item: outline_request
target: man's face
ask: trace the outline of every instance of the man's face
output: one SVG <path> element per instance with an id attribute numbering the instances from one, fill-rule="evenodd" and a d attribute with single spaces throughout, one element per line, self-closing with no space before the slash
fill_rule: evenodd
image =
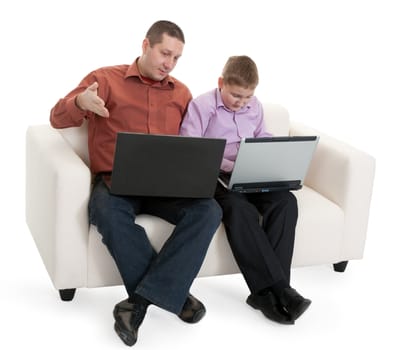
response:
<path id="1" fill-rule="evenodd" d="M 182 54 L 184 44 L 179 40 L 164 33 L 161 42 L 155 44 L 152 48 L 148 39 L 144 39 L 142 46 L 143 52 L 141 57 L 138 62 L 140 73 L 144 76 L 157 81 L 161 81 L 173 70 L 176 65 L 178 60 Z"/>

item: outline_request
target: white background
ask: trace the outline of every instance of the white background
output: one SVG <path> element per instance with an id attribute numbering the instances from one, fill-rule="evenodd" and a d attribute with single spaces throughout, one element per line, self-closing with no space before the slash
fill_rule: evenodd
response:
<path id="1" fill-rule="evenodd" d="M 314 301 L 309 310 L 294 326 L 283 326 L 272 323 L 246 305 L 247 289 L 240 275 L 197 279 L 191 291 L 207 305 L 208 313 L 203 322 L 192 326 L 183 323 L 172 315 L 152 306 L 140 330 L 140 338 L 135 349 L 199 349 L 207 347 L 226 349 L 273 347 L 279 349 L 339 349 L 360 347 L 386 349 L 392 346 L 392 262 L 390 258 L 393 232 L 388 224 L 391 206 L 387 199 L 392 198 L 391 132 L 393 84 L 392 51 L 393 15 L 389 0 L 351 0 L 199 1 L 129 1 L 75 0 L 43 1 L 13 0 L 0 4 L 0 44 L 1 157 L 2 191 L 0 263 L 0 345 L 2 349 L 35 349 L 39 347 L 62 349 L 90 349 L 125 348 L 113 330 L 112 307 L 125 296 L 123 287 L 78 290 L 73 303 L 62 303 L 52 286 L 24 221 L 24 137 L 28 125 L 47 123 L 51 107 L 90 71 L 101 66 L 132 62 L 140 53 L 145 32 L 154 21 L 161 19 L 172 20 L 181 26 L 186 36 L 186 50 L 172 74 L 188 85 L 195 96 L 216 86 L 217 79 L 228 56 L 242 54 L 252 56 L 259 68 L 261 81 L 256 93 L 262 101 L 280 103 L 289 109 L 292 118 L 345 141 L 373 155 L 378 161 L 364 260 L 350 262 L 344 274 L 334 273 L 329 265 L 293 269 L 292 286 Z"/>

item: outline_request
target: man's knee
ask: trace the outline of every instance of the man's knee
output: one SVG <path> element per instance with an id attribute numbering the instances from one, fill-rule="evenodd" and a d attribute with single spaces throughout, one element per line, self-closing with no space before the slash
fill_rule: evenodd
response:
<path id="1" fill-rule="evenodd" d="M 201 215 L 213 223 L 217 223 L 217 225 L 221 222 L 223 213 L 221 208 L 217 201 L 213 199 L 206 199 L 201 202 L 201 209 L 200 211 Z"/>

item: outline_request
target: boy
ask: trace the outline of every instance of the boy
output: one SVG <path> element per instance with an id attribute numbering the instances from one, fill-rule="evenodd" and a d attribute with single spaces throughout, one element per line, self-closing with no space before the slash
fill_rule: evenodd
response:
<path id="1" fill-rule="evenodd" d="M 223 209 L 223 219 L 229 243 L 239 267 L 251 292 L 246 303 L 259 310 L 269 319 L 284 324 L 292 324 L 310 305 L 311 301 L 302 297 L 297 291 L 290 286 L 290 271 L 298 212 L 296 197 L 289 191 L 264 193 L 246 194 L 229 191 L 218 182 L 215 198 Z M 204 94 L 191 101 L 179 132 L 183 135 L 205 137 L 225 138 L 227 142 L 220 171 L 227 175 L 231 173 L 237 154 L 241 138 L 272 136 L 266 130 L 264 121 L 262 103 L 253 95 L 259 81 L 257 66 L 248 56 L 234 56 L 229 58 L 218 81 L 218 88 Z M 260 215 L 264 217 L 260 225 Z"/>

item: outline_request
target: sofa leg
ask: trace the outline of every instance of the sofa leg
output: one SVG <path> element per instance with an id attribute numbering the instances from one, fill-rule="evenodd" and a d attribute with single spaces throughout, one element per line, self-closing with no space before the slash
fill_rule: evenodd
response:
<path id="1" fill-rule="evenodd" d="M 72 288 L 74 289 L 63 289 L 59 290 L 60 297 L 62 301 L 72 301 L 72 300 L 74 297 L 76 290 L 76 288 Z"/>
<path id="2" fill-rule="evenodd" d="M 334 269 L 334 271 L 339 272 L 344 272 L 347 266 L 348 262 L 349 261 L 342 261 L 338 263 L 334 263 L 333 265 Z"/>

